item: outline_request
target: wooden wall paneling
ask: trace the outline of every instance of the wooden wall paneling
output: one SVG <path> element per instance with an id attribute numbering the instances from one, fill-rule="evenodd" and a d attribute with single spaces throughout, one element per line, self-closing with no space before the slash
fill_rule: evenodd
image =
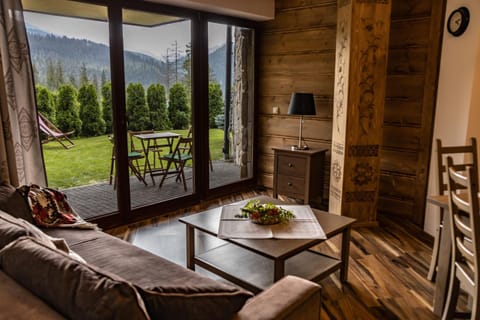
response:
<path id="1" fill-rule="evenodd" d="M 391 124 L 395 123 L 399 126 L 405 125 L 406 126 L 413 126 L 421 124 L 422 119 L 423 101 L 409 101 L 406 99 L 396 99 L 391 97 L 387 97 L 386 100 L 384 114 L 384 124 Z"/>
<path id="2" fill-rule="evenodd" d="M 403 74 L 423 74 L 426 68 L 427 58 L 428 53 L 426 47 L 408 47 L 406 48 L 390 48 L 389 53 L 389 58 L 388 62 L 387 71 L 390 74 L 394 74 L 398 75 Z"/>
<path id="3" fill-rule="evenodd" d="M 418 161 L 418 151 L 412 150 L 405 150 L 393 149 L 384 147 L 382 148 L 381 165 L 381 171 L 388 172 L 397 173 L 409 175 L 415 178 L 416 169 Z"/>
<path id="4" fill-rule="evenodd" d="M 414 0 L 394 1 L 392 5 L 392 24 L 390 34 L 389 64 L 387 82 L 387 91 L 385 111 L 383 148 L 381 166 L 382 171 L 381 186 L 378 208 L 383 213 L 407 217 L 419 227 L 423 227 L 426 187 L 433 126 L 434 106 L 442 30 L 444 1 Z M 409 187 L 399 184 L 398 176 L 403 177 L 401 181 L 408 182 L 410 188 L 413 192 L 413 196 L 406 196 L 404 189 Z"/>
<path id="5" fill-rule="evenodd" d="M 267 22 L 270 31 L 288 30 L 317 28 L 320 25 L 329 25 L 333 26 L 336 25 L 336 9 L 335 5 L 319 5 L 315 5 L 298 7 L 293 10 L 276 10 L 275 20 Z"/>
<path id="6" fill-rule="evenodd" d="M 285 30 L 280 33 L 276 32 L 272 33 L 265 33 L 262 38 L 262 46 L 268 48 L 269 52 L 280 55 L 285 54 L 291 54 L 293 49 L 299 52 L 325 52 L 332 51 L 335 46 L 335 33 L 336 25 L 329 25 L 313 29 L 289 31 Z M 259 53 L 263 55 L 264 51 Z"/>
<path id="7" fill-rule="evenodd" d="M 259 97 L 259 103 L 257 111 L 262 115 L 269 115 L 273 116 L 273 106 L 278 107 L 278 114 L 275 116 L 286 116 L 288 113 L 288 109 L 290 101 L 291 95 L 280 95 L 264 96 L 266 95 Z M 321 96 L 317 95 L 315 97 L 316 113 L 315 118 L 324 120 L 329 119 L 331 122 L 332 116 L 333 96 Z"/>
<path id="8" fill-rule="evenodd" d="M 423 228 L 425 217 L 425 210 L 429 169 L 433 134 L 435 108 L 437 91 L 443 32 L 444 19 L 446 7 L 446 0 L 437 0 L 432 5 L 431 25 L 429 31 L 429 53 L 427 63 L 429 67 L 426 71 L 425 78 L 423 106 L 422 118 L 423 130 L 420 143 L 422 147 L 419 154 L 419 160 L 416 173 L 417 182 L 416 187 L 416 197 L 414 202 L 413 215 L 413 222 Z"/>

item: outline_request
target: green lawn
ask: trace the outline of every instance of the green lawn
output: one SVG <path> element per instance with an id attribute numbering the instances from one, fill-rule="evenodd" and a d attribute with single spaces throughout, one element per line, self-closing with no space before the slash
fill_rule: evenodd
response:
<path id="1" fill-rule="evenodd" d="M 87 138 L 78 138 L 74 139 L 75 146 L 70 149 L 65 149 L 58 143 L 53 141 L 43 145 L 43 151 L 49 186 L 55 188 L 65 188 L 90 184 L 108 180 L 110 171 L 112 149 L 112 145 L 106 134 L 102 136 Z M 210 147 L 212 159 L 223 159 L 222 146 L 223 148 L 223 130 L 219 129 L 210 129 Z M 187 134 L 187 130 L 171 130 L 184 136 Z"/>

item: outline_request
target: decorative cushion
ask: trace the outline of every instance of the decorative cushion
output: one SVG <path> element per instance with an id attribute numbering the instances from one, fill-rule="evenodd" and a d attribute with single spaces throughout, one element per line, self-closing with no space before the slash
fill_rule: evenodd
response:
<path id="1" fill-rule="evenodd" d="M 16 218 L 3 211 L 0 211 L 0 249 L 20 237 L 28 235 L 28 233 L 24 226 L 20 223 L 19 219 Z"/>
<path id="2" fill-rule="evenodd" d="M 13 217 L 7 213 L 0 211 L 0 249 L 4 247 L 4 246 L 22 236 L 30 236 L 38 239 L 45 243 L 49 247 L 63 251 L 78 261 L 85 262 L 84 259 L 70 249 L 64 239 L 52 237 L 44 233 L 38 228 L 32 224 L 22 219 Z"/>
<path id="3" fill-rule="evenodd" d="M 21 218 L 33 224 L 33 219 L 30 207 L 25 197 L 20 194 L 15 187 L 6 182 L 2 182 L 0 185 L 0 210 L 2 210 L 17 218 Z"/>
<path id="4" fill-rule="evenodd" d="M 60 251 L 46 246 L 39 240 L 29 237 L 22 237 L 11 243 L 0 251 L 0 266 L 6 274 L 53 307 L 58 312 L 71 319 L 150 319 L 146 311 L 143 301 L 135 288 L 129 283 L 115 275 L 109 274 L 94 267 L 74 260 Z"/>

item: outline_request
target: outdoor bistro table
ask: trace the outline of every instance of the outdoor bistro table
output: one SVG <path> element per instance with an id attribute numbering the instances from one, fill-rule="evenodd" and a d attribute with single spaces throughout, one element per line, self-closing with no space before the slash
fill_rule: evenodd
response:
<path id="1" fill-rule="evenodd" d="M 149 158 L 149 153 L 153 148 L 157 149 L 163 147 L 168 148 L 170 154 L 173 152 L 173 145 L 174 139 L 178 138 L 180 135 L 176 133 L 168 132 L 156 132 L 158 133 L 139 134 L 134 136 L 141 141 L 143 151 L 145 155 L 144 176 L 147 172 L 151 175 L 152 182 L 155 186 L 154 176 L 157 175 L 163 174 L 165 168 L 156 168 L 152 167 Z M 158 142 L 162 140 L 166 140 L 162 142 Z"/>

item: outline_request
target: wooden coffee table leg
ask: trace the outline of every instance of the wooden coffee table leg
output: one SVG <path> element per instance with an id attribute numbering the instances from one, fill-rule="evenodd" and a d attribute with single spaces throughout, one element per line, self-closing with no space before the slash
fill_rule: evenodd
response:
<path id="1" fill-rule="evenodd" d="M 279 280 L 284 276 L 285 272 L 284 270 L 285 262 L 284 260 L 278 260 L 278 259 L 274 261 L 274 282 L 278 281 Z"/>
<path id="2" fill-rule="evenodd" d="M 341 258 L 340 279 L 341 283 L 346 283 L 348 278 L 348 274 L 349 254 L 350 241 L 351 233 L 351 228 L 349 225 L 342 233 L 342 237 Z"/>
<path id="3" fill-rule="evenodd" d="M 187 254 L 186 258 L 187 268 L 192 269 L 190 270 L 195 270 L 195 265 L 194 261 L 195 253 L 195 231 L 193 226 L 187 224 L 186 227 L 186 254 Z"/>

